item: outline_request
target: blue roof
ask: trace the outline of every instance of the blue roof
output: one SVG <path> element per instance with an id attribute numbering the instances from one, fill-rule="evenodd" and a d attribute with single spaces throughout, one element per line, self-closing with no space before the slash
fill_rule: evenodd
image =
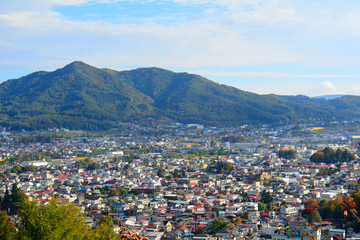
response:
<path id="1" fill-rule="evenodd" d="M 112 204 L 114 205 L 112 206 L 122 206 L 126 204 L 124 203 L 122 203 L 116 202 Z"/>
<path id="2" fill-rule="evenodd" d="M 190 236 L 194 236 L 194 234 L 190 233 L 186 233 L 182 236 L 185 237 Z"/>
<path id="3" fill-rule="evenodd" d="M 186 205 L 190 204 L 188 201 L 176 200 L 174 201 L 173 202 L 173 203 L 182 204 L 182 205 Z"/>

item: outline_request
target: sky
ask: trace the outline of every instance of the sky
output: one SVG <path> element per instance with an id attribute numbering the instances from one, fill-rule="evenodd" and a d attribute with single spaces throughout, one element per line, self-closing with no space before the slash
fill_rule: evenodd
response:
<path id="1" fill-rule="evenodd" d="M 201 75 L 213 81 L 260 94 L 299 95 L 316 96 L 336 94 L 360 95 L 360 1 L 354 0 L 196 0 L 0 0 L 0 82 L 19 77 L 41 70 L 52 71 L 78 60 L 96 67 L 123 70 L 154 66 L 178 72 L 187 72 Z"/>

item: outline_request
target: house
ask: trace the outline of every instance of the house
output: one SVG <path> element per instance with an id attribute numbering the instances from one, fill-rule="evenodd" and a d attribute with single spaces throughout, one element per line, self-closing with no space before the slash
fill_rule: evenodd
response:
<path id="1" fill-rule="evenodd" d="M 144 234 L 144 238 L 145 237 L 149 238 L 149 240 L 160 240 L 161 238 L 164 234 L 163 232 L 147 232 L 147 230 Z"/>

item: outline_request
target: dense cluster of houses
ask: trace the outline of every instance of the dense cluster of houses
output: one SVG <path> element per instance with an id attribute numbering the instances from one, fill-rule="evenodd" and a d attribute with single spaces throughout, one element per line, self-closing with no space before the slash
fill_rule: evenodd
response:
<path id="1" fill-rule="evenodd" d="M 74 155 L 74 146 L 78 144 L 90 150 L 89 144 L 93 144 L 92 149 L 106 146 L 107 154 L 93 157 L 91 161 L 98 164 L 97 169 L 89 169 L 76 163 L 83 160 L 70 157 L 64 160 L 50 161 L 41 160 L 22 162 L 21 166 L 34 165 L 37 170 L 18 173 L 10 173 L 6 170 L 13 168 L 13 164 L 0 166 L 0 172 L 7 173 L 7 179 L 0 183 L 0 192 L 5 192 L 6 188 L 11 189 L 12 184 L 17 183 L 21 190 L 32 198 L 45 202 L 54 197 L 65 199 L 78 205 L 87 216 L 86 223 L 91 226 L 96 225 L 98 220 L 106 214 L 114 219 L 114 229 L 119 230 L 122 225 L 147 237 L 151 240 L 194 239 L 204 240 L 211 239 L 272 239 L 281 240 L 311 237 L 316 240 L 349 238 L 356 239 L 357 234 L 348 229 L 335 229 L 330 219 L 310 225 L 301 215 L 305 202 L 310 199 L 333 199 L 336 195 L 349 193 L 348 185 L 358 180 L 360 176 L 360 165 L 356 162 L 344 164 L 330 176 L 316 176 L 320 171 L 337 167 L 328 165 L 310 163 L 308 158 L 317 150 L 287 139 L 285 143 L 272 141 L 258 141 L 244 147 L 231 143 L 214 143 L 215 130 L 204 130 L 200 136 L 196 128 L 196 134 L 179 134 L 173 137 L 189 144 L 180 145 L 167 136 L 156 138 L 148 137 L 147 147 L 150 145 L 159 151 L 151 153 L 139 152 L 130 160 L 123 157 L 124 151 L 131 146 L 136 145 L 146 146 L 145 139 L 137 140 L 126 138 L 122 146 L 115 140 L 94 140 L 78 142 L 57 143 L 52 147 L 64 152 L 59 146 L 68 146 Z M 183 153 L 202 148 L 220 148 L 229 148 L 226 155 L 218 156 L 201 156 L 179 155 L 174 157 L 173 153 Z M 297 157 L 291 160 L 279 158 L 276 153 L 280 149 L 295 149 L 298 153 Z M 215 222 L 223 219 L 233 224 L 210 235 L 209 228 Z M 263 209 L 263 191 L 270 193 L 274 207 Z M 219 171 L 216 167 L 217 162 L 230 163 L 231 169 L 227 171 Z M 14 147 L 11 151 L 22 151 Z M 316 146 L 321 150 L 322 143 Z"/>

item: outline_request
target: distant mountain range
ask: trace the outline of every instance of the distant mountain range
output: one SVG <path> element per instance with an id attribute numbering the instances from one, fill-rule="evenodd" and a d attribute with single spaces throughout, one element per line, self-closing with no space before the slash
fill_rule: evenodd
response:
<path id="1" fill-rule="evenodd" d="M 339 98 L 345 96 L 344 94 L 335 94 L 331 95 L 325 95 L 312 97 L 315 98 L 330 99 L 334 99 Z"/>
<path id="2" fill-rule="evenodd" d="M 51 72 L 41 71 L 16 79 L 9 80 L 0 84 L 0 126 L 9 127 L 13 130 L 28 129 L 26 130 L 44 129 L 52 127 L 63 127 L 71 129 L 85 129 L 90 130 L 111 128 L 116 122 L 127 122 L 131 121 L 146 122 L 149 118 L 160 119 L 185 123 L 196 123 L 211 126 L 239 126 L 245 124 L 281 124 L 305 122 L 311 119 L 318 119 L 326 121 L 341 120 L 349 120 L 360 117 L 360 98 L 356 96 L 343 96 L 335 99 L 325 100 L 321 98 L 310 98 L 302 95 L 294 96 L 260 95 L 217 83 L 197 75 L 185 73 L 178 73 L 158 68 L 143 68 L 127 71 L 119 71 L 95 68 L 82 62 L 76 61 L 60 69 Z"/>

